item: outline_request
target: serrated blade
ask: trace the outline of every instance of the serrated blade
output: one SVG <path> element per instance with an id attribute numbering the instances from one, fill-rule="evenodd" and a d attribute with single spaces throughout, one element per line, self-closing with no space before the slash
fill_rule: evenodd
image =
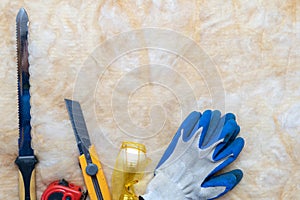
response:
<path id="1" fill-rule="evenodd" d="M 29 80 L 30 76 L 29 72 L 28 51 L 28 16 L 24 8 L 21 8 L 18 13 L 16 20 L 16 27 L 17 49 L 18 69 L 17 67 L 18 100 L 19 124 L 19 137 L 18 141 L 19 147 L 19 156 L 16 158 L 15 162 L 19 169 L 19 200 L 36 200 L 35 179 L 35 166 L 38 161 L 35 155 L 31 146 L 31 126 L 30 122 L 31 118 L 30 111 L 30 85 Z"/>
<path id="2" fill-rule="evenodd" d="M 31 146 L 31 126 L 30 122 L 31 118 L 30 111 L 30 88 L 29 77 L 30 79 L 28 56 L 29 56 L 28 49 L 28 16 L 24 8 L 21 8 L 18 13 L 16 20 L 16 28 L 17 48 L 18 70 L 17 68 L 18 78 L 18 101 L 19 123 L 19 139 L 18 143 L 19 147 L 19 156 L 30 156 L 35 155 Z"/>

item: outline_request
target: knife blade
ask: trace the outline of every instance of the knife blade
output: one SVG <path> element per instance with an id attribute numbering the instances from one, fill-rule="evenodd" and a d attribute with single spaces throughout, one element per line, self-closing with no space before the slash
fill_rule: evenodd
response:
<path id="1" fill-rule="evenodd" d="M 24 8 L 21 8 L 18 13 L 16 20 L 16 27 L 17 49 L 17 63 L 18 67 L 17 69 L 18 77 L 17 81 L 18 85 L 18 102 L 19 124 L 19 138 L 18 140 L 19 154 L 15 161 L 15 162 L 19 169 L 19 200 L 36 200 L 35 181 L 35 166 L 38 161 L 31 146 L 31 126 L 30 122 L 31 118 L 30 111 L 30 88 L 29 77 L 30 79 L 28 56 L 29 56 L 28 49 L 28 22 L 29 24 L 28 16 Z"/>
<path id="2" fill-rule="evenodd" d="M 79 102 L 70 100 L 69 99 L 65 99 L 66 106 L 69 114 L 69 116 L 73 129 L 79 151 L 80 155 L 79 157 L 79 161 L 84 179 L 85 184 L 87 188 L 88 194 L 91 200 L 111 200 L 111 198 L 107 182 L 100 162 L 96 152 L 95 146 L 91 144 L 88 132 L 83 114 Z"/>

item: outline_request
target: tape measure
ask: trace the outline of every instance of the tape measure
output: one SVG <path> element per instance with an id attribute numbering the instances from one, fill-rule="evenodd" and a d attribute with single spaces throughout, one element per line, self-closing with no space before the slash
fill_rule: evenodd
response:
<path id="1" fill-rule="evenodd" d="M 50 184 L 47 188 L 42 195 L 41 200 L 85 200 L 87 196 L 87 193 L 82 191 L 82 188 L 71 183 L 68 183 L 66 180 L 62 179 L 61 180 L 55 181 Z"/>

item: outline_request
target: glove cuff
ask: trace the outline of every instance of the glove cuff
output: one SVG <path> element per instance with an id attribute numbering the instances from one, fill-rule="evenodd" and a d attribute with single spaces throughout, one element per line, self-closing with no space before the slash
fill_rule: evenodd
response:
<path id="1" fill-rule="evenodd" d="M 162 172 L 156 174 L 154 178 L 152 179 L 148 185 L 146 192 L 142 197 L 145 200 L 171 200 L 169 199 L 176 200 L 181 200 L 185 199 L 185 195 L 183 193 L 182 189 L 179 188 L 178 184 L 174 183 L 171 179 Z"/>

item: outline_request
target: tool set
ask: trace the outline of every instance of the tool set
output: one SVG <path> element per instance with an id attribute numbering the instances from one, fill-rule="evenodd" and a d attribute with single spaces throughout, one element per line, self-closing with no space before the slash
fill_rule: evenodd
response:
<path id="1" fill-rule="evenodd" d="M 188 116 L 179 128 L 173 139 L 160 160 L 146 189 L 146 194 L 139 196 L 136 192 L 137 184 L 142 178 L 149 160 L 146 155 L 146 147 L 141 143 L 127 141 L 123 142 L 117 157 L 112 177 L 112 192 L 111 194 L 95 147 L 91 142 L 81 106 L 78 101 L 65 99 L 66 107 L 76 140 L 79 153 L 79 162 L 85 185 L 85 189 L 80 186 L 75 185 L 63 179 L 57 180 L 49 184 L 41 196 L 41 200 L 85 200 L 88 196 L 90 200 L 154 200 L 159 199 L 163 200 L 176 199 L 215 199 L 225 194 L 236 186 L 243 177 L 243 172 L 238 169 L 222 174 L 217 173 L 234 161 L 244 147 L 244 139 L 237 136 L 240 129 L 232 112 L 221 117 L 221 112 L 208 110 L 202 113 L 195 111 Z M 15 161 L 19 169 L 19 200 L 36 200 L 35 166 L 38 161 L 31 146 L 30 83 L 28 41 L 28 30 L 29 20 L 25 9 L 21 8 L 16 16 L 17 64 L 18 112 L 19 123 L 18 156 Z M 194 181 L 193 177 L 198 177 Z"/>

